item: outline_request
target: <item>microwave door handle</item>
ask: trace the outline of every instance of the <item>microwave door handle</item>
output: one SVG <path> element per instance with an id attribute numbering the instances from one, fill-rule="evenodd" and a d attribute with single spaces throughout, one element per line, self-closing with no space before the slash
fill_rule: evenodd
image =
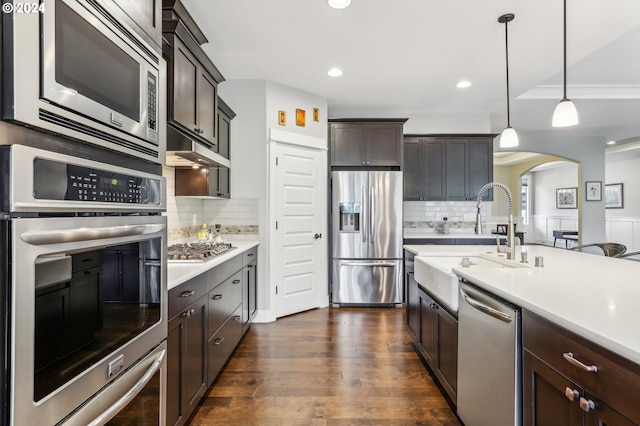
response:
<path id="1" fill-rule="evenodd" d="M 166 353 L 166 349 L 163 349 L 157 356 L 156 358 L 149 368 L 136 384 L 124 395 L 110 407 L 87 425 L 90 426 L 96 426 L 103 425 L 112 418 L 134 398 L 146 385 L 160 368 L 164 357 Z"/>
<path id="2" fill-rule="evenodd" d="M 145 224 L 141 225 L 128 225 L 98 228 L 84 229 L 59 230 L 41 231 L 31 231 L 21 234 L 20 238 L 25 242 L 32 245 L 44 245 L 66 243 L 115 238 L 151 234 L 159 232 L 165 228 L 165 224 Z"/>

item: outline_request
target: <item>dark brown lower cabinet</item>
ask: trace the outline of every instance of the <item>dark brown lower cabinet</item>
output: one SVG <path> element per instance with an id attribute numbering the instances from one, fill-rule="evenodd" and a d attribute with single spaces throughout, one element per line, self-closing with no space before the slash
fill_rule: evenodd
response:
<path id="1" fill-rule="evenodd" d="M 207 315 L 208 301 L 206 295 L 190 305 L 169 321 L 167 344 L 168 349 L 167 362 L 168 367 L 167 384 L 167 425 L 184 425 L 208 387 L 207 378 Z"/>
<path id="2" fill-rule="evenodd" d="M 523 414 L 524 426 L 569 425 L 603 426 L 607 425 L 626 426 L 640 424 L 640 408 L 637 397 L 640 392 L 640 366 L 530 312 L 523 309 Z"/>
<path id="3" fill-rule="evenodd" d="M 443 388 L 454 404 L 456 403 L 457 387 L 458 331 L 458 320 L 417 284 L 412 274 L 409 278 L 407 293 L 407 304 L 408 326 L 413 326 L 417 328 L 414 338 L 415 347 L 432 371 Z"/>

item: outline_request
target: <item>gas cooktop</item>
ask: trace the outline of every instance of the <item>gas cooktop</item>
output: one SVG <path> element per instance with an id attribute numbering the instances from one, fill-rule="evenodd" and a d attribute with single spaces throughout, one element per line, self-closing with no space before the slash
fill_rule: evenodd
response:
<path id="1" fill-rule="evenodd" d="M 167 258 L 169 263 L 202 263 L 206 261 L 211 260 L 215 257 L 235 248 L 229 243 L 219 243 L 191 242 L 193 243 L 179 244 L 175 244 L 168 247 Z"/>

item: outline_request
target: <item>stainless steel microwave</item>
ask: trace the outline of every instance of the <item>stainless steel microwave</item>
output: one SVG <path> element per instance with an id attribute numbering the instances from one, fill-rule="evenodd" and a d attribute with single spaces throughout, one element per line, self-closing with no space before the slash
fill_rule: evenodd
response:
<path id="1" fill-rule="evenodd" d="M 162 164 L 165 156 L 164 116 L 166 67 L 159 47 L 150 45 L 121 19 L 111 13 L 114 9 L 106 4 L 109 0 L 44 0 L 40 8 L 29 13 L 3 14 L 4 105 L 3 115 L 5 119 Z"/>

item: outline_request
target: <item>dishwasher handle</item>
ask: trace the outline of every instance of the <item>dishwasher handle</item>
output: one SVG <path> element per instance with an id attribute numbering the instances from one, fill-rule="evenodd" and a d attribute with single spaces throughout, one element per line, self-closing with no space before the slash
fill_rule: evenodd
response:
<path id="1" fill-rule="evenodd" d="M 512 322 L 513 318 L 509 315 L 486 305 L 479 301 L 474 299 L 462 289 L 460 289 L 460 292 L 469 305 L 480 311 L 497 319 L 506 323 Z"/>

